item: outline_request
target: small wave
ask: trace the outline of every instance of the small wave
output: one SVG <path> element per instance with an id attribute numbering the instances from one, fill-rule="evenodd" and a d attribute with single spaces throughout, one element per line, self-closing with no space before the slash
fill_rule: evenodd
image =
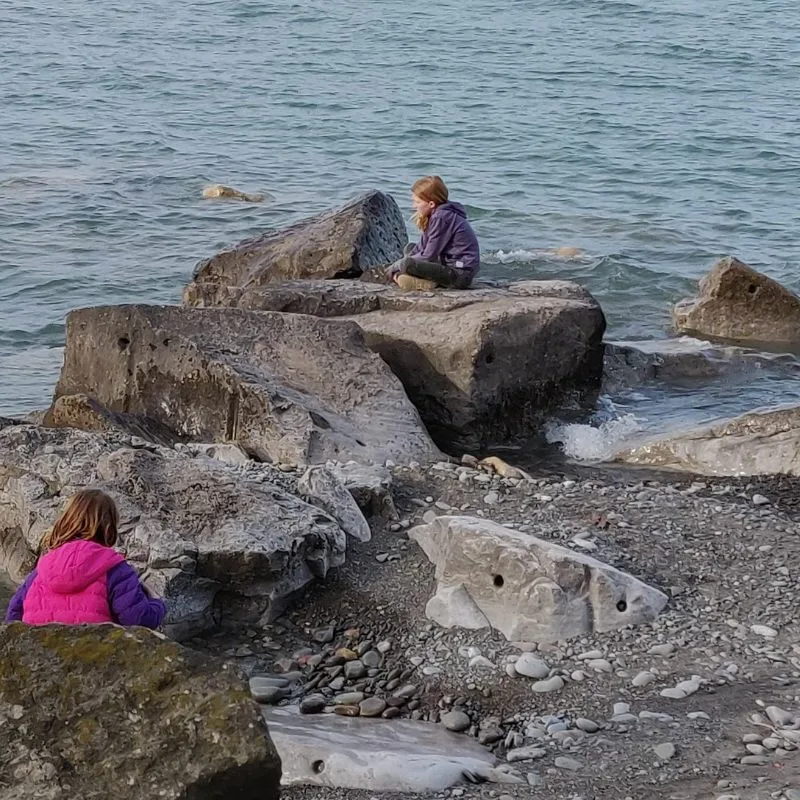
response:
<path id="1" fill-rule="evenodd" d="M 581 461 L 594 462 L 608 460 L 621 449 L 625 441 L 643 429 L 641 422 L 633 414 L 627 413 L 617 418 L 605 420 L 598 425 L 554 422 L 548 423 L 545 428 L 547 442 L 560 444 L 565 455 L 570 458 Z"/>
<path id="2" fill-rule="evenodd" d="M 499 250 L 495 253 L 489 253 L 489 259 L 503 264 L 514 263 L 530 263 L 543 260 L 587 263 L 593 260 L 586 252 L 579 248 L 573 247 L 564 247 L 562 248 L 545 248 L 529 250 L 525 249 L 516 249 L 508 251 Z"/>

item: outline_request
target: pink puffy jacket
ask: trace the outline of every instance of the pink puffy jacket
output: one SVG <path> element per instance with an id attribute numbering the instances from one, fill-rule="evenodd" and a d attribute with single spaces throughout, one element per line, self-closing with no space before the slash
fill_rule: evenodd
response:
<path id="1" fill-rule="evenodd" d="M 54 623 L 69 624 L 114 622 L 108 598 L 107 579 L 109 570 L 124 561 L 123 556 L 114 550 L 92 541 L 73 540 L 45 554 L 38 562 L 36 578 L 31 583 L 24 600 L 23 622 L 35 625 Z"/>

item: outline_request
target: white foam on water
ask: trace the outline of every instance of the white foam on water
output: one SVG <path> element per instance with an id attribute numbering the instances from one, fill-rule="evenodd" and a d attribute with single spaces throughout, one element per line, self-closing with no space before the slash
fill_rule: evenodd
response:
<path id="1" fill-rule="evenodd" d="M 560 444 L 566 456 L 579 461 L 595 462 L 607 460 L 624 447 L 627 440 L 643 430 L 643 425 L 633 414 L 627 413 L 618 417 L 606 420 L 596 425 L 588 424 L 564 423 L 552 421 L 545 426 L 545 435 L 548 442 Z"/>
<path id="2" fill-rule="evenodd" d="M 577 249 L 576 252 L 561 253 L 558 248 L 540 248 L 531 250 L 525 249 L 514 249 L 509 251 L 499 250 L 495 253 L 490 253 L 488 260 L 504 264 L 511 263 L 529 263 L 543 260 L 573 262 L 588 262 L 592 260 L 583 250 Z"/>

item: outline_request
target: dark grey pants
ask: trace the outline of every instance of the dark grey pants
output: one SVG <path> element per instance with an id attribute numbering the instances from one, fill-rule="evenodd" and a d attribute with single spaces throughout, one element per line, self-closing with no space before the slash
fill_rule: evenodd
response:
<path id="1" fill-rule="evenodd" d="M 402 272 L 415 277 L 433 281 L 441 288 L 467 289 L 472 282 L 473 274 L 471 270 L 460 269 L 447 266 L 438 262 L 418 261 L 408 255 L 413 245 L 409 244 L 405 249 L 406 255 L 397 264 Z"/>

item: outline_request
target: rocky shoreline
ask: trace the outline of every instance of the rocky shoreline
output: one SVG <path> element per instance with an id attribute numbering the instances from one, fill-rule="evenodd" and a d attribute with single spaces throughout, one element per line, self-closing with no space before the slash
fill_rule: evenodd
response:
<path id="1" fill-rule="evenodd" d="M 703 477 L 690 473 L 698 464 L 715 474 L 793 466 L 794 414 L 753 415 L 683 440 L 645 445 L 617 461 L 683 468 L 687 473 L 542 464 L 527 472 L 496 457 L 475 457 L 534 434 L 555 407 L 590 408 L 604 371 L 603 310 L 583 288 L 559 281 L 482 285 L 469 292 L 410 293 L 368 279 L 406 243 L 403 221 L 392 198 L 373 192 L 342 208 L 246 242 L 200 264 L 181 307 L 120 306 L 78 310 L 69 315 L 64 365 L 51 408 L 35 421 L 0 419 L 0 566 L 18 581 L 34 563 L 38 541 L 66 496 L 83 486 L 101 487 L 117 499 L 125 554 L 169 607 L 164 631 L 193 651 L 227 660 L 225 690 L 240 703 L 245 673 L 282 760 L 285 798 L 393 797 L 398 787 L 431 798 L 688 798 L 798 800 L 800 731 L 799 502 L 795 477 Z M 683 365 L 624 345 L 605 354 L 605 380 L 647 380 Z M 723 265 L 698 318 L 708 323 L 722 288 L 745 281 L 750 304 L 768 302 L 776 290 L 738 262 Z M 33 713 L 23 687 L 0 685 L 0 722 Z M 232 734 L 263 774 L 276 775 L 273 750 L 257 746 L 254 730 Z M 40 754 L 59 783 L 53 798 L 69 795 L 69 769 Z M 240 778 L 226 766 L 202 779 L 233 787 Z M 82 669 L 96 663 L 94 644 L 80 646 Z M 178 780 L 162 796 L 183 797 Z M 5 629 L 13 653 L 14 627 Z"/>

